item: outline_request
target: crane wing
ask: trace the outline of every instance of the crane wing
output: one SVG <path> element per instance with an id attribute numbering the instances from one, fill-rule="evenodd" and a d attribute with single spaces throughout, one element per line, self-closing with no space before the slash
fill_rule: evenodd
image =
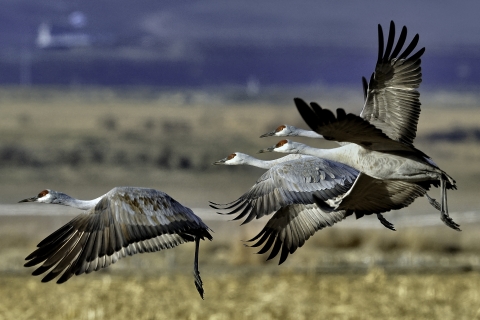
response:
<path id="1" fill-rule="evenodd" d="M 399 209 L 409 206 L 416 198 L 424 196 L 429 188 L 428 184 L 422 185 L 412 182 L 393 180 L 379 180 L 371 177 L 363 173 L 360 173 L 352 188 L 340 199 L 337 200 L 339 204 L 336 210 L 343 210 L 354 211 L 357 219 L 364 215 L 381 213 Z"/>
<path id="2" fill-rule="evenodd" d="M 281 251 L 279 264 L 282 264 L 287 258 L 289 254 L 293 254 L 297 248 L 302 247 L 306 241 L 317 231 L 334 224 L 342 220 L 346 217 L 346 210 L 330 212 L 325 212 L 315 204 L 310 204 L 306 205 L 300 204 L 295 204 L 284 207 L 277 211 L 267 223 L 260 233 L 248 241 L 258 241 L 251 247 L 257 247 L 263 245 L 263 248 L 257 253 L 262 254 L 268 251 L 273 245 L 273 248 L 267 260 L 274 258 Z"/>
<path id="3" fill-rule="evenodd" d="M 163 192 L 151 189 L 123 187 L 113 189 L 100 200 L 95 207 L 76 217 L 40 242 L 37 249 L 27 257 L 26 267 L 32 266 L 42 263 L 32 274 L 37 275 L 48 272 L 41 282 L 47 282 L 53 279 L 63 272 L 57 283 L 63 283 L 73 276 L 98 270 L 109 266 L 121 258 L 138 253 L 153 252 L 174 247 L 182 243 L 193 241 L 198 238 L 212 239 L 207 226 L 190 209 L 185 207 Z"/>
<path id="4" fill-rule="evenodd" d="M 402 151 L 415 152 L 417 151 L 413 146 L 394 140 L 389 137 L 381 130 L 361 117 L 350 113 L 347 114 L 342 108 L 337 109 L 337 117 L 329 110 L 323 108 L 313 101 L 309 106 L 304 100 L 295 97 L 294 101 L 299 112 L 304 120 L 311 129 L 320 134 L 326 139 L 341 142 L 348 142 L 358 144 L 370 150 L 383 151 Z"/>
<path id="5" fill-rule="evenodd" d="M 420 110 L 419 92 L 417 90 L 422 80 L 421 65 L 421 58 L 426 48 L 421 49 L 409 57 L 417 45 L 419 38 L 417 33 L 405 50 L 400 53 L 405 42 L 407 34 L 407 28 L 403 27 L 395 47 L 392 52 L 395 35 L 395 26 L 392 20 L 386 47 L 384 52 L 384 39 L 382 27 L 378 25 L 379 50 L 375 70 L 370 79 L 366 93 L 364 106 L 360 116 L 379 129 L 391 139 L 408 144 L 412 144 L 416 134 Z M 365 89 L 365 80 L 363 83 Z"/>
<path id="6" fill-rule="evenodd" d="M 346 165 L 333 161 L 312 157 L 295 160 L 279 163 L 263 174 L 249 191 L 233 202 L 226 204 L 220 204 L 211 203 L 211 207 L 222 210 L 232 210 L 224 214 L 232 214 L 239 213 L 235 220 L 246 217 L 244 224 L 256 218 L 271 214 L 283 207 L 293 204 L 311 204 L 315 202 L 312 196 L 315 195 L 324 201 L 340 196 L 349 190 L 359 172 Z"/>

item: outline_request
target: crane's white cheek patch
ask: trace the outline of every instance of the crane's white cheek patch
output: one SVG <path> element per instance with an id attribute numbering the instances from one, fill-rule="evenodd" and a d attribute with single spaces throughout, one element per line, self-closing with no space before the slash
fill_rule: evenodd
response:
<path id="1" fill-rule="evenodd" d="M 51 201 L 49 201 L 52 197 L 50 193 L 48 193 L 42 197 L 37 199 L 38 202 L 42 202 L 47 203 Z"/>
<path id="2" fill-rule="evenodd" d="M 274 149 L 274 151 L 284 152 L 288 152 L 289 151 L 287 147 L 285 145 Z"/>

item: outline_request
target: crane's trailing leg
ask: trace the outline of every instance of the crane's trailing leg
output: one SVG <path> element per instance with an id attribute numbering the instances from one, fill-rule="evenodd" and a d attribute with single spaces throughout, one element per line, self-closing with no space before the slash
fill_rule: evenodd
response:
<path id="1" fill-rule="evenodd" d="M 397 231 L 396 230 L 394 226 L 394 225 L 387 220 L 386 219 L 382 214 L 378 213 L 377 212 L 377 217 L 380 222 L 387 228 L 393 231 Z"/>
<path id="2" fill-rule="evenodd" d="M 195 240 L 195 253 L 194 268 L 193 272 L 195 280 L 195 285 L 202 299 L 204 299 L 204 293 L 203 284 L 198 267 L 198 255 L 199 249 L 200 237 L 196 235 Z"/>
<path id="3" fill-rule="evenodd" d="M 432 206 L 438 210 L 441 211 L 441 206 L 439 202 L 432 198 L 427 194 L 425 192 L 425 197 L 426 195 L 427 199 Z"/>
<path id="4" fill-rule="evenodd" d="M 447 185 L 447 181 L 442 177 L 440 178 L 441 198 L 441 219 L 446 225 L 455 230 L 460 231 L 461 231 L 460 226 L 452 220 L 448 213 L 447 196 L 446 191 Z"/>

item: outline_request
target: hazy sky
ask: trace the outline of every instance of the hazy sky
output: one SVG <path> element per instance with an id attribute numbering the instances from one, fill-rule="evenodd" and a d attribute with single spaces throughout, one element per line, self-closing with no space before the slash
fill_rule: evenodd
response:
<path id="1" fill-rule="evenodd" d="M 421 34 L 422 44 L 432 48 L 437 47 L 459 45 L 480 45 L 480 1 L 436 1 L 432 0 L 422 1 L 407 0 L 397 1 L 356 1 L 352 0 L 342 1 L 269 1 L 247 0 L 235 2 L 213 0 L 190 2 L 183 4 L 168 4 L 162 9 L 147 15 L 142 23 L 146 30 L 163 37 L 187 40 L 209 39 L 242 41 L 249 40 L 265 43 L 290 42 L 328 43 L 349 46 L 370 46 L 376 42 L 376 26 L 379 22 L 386 27 L 391 19 L 398 25 L 407 25 L 410 31 Z"/>
<path id="2" fill-rule="evenodd" d="M 480 45 L 480 1 L 470 0 L 463 1 L 407 0 L 385 1 L 381 0 L 361 1 L 352 0 L 330 1 L 299 0 L 295 1 L 259 0 L 226 1 L 222 0 L 180 1 L 165 0 L 161 1 L 145 0 L 130 1 L 124 0 L 46 0 L 40 2 L 36 0 L 0 0 L 2 7 L 0 14 L 0 42 L 17 41 L 28 34 L 34 37 L 39 24 L 46 21 L 55 23 L 67 20 L 68 15 L 77 10 L 85 13 L 88 18 L 86 28 L 96 32 L 103 31 L 120 35 L 132 32 L 146 32 L 163 38 L 179 41 L 246 41 L 269 45 L 279 43 L 289 43 L 334 44 L 344 46 L 362 46 L 369 47 L 376 42 L 376 24 L 386 25 L 393 19 L 398 26 L 407 25 L 410 31 L 420 34 L 422 43 L 432 49 L 438 47 L 458 45 Z"/>
<path id="3" fill-rule="evenodd" d="M 403 24 L 408 28 L 407 42 L 417 33 L 421 36 L 418 48 L 426 47 L 424 66 L 426 83 L 442 82 L 460 84 L 480 84 L 480 1 L 470 0 L 463 1 L 407 0 L 386 1 L 382 0 L 360 1 L 353 0 L 333 1 L 300 0 L 294 1 L 260 0 L 226 1 L 222 0 L 43 0 L 0 0 L 0 58 L 4 64 L 0 80 L 6 83 L 18 81 L 15 65 L 27 50 L 31 50 L 31 62 L 40 56 L 47 59 L 49 52 L 40 52 L 34 47 L 39 25 L 45 21 L 57 26 L 68 26 L 68 17 L 75 11 L 82 12 L 86 18 L 84 31 L 97 41 L 91 48 L 92 57 L 96 50 L 102 59 L 102 48 L 112 44 L 110 55 L 117 53 L 122 60 L 119 65 L 103 64 L 110 72 L 85 74 L 88 66 L 79 68 L 75 50 L 63 52 L 62 58 L 72 56 L 70 65 L 62 67 L 34 65 L 31 78 L 34 82 L 48 76 L 46 83 L 96 80 L 100 83 L 111 83 L 98 80 L 111 73 L 115 79 L 131 79 L 136 83 L 189 83 L 200 84 L 245 82 L 252 74 L 265 83 L 276 81 L 283 83 L 341 82 L 370 73 L 378 51 L 377 25 L 381 24 L 387 34 L 390 21 L 394 20 L 397 27 L 397 38 Z M 134 62 L 129 67 L 125 63 L 132 61 L 145 61 L 151 58 L 160 61 L 155 70 L 150 67 L 138 68 Z M 359 73 L 343 77 L 342 73 Z M 92 72 L 99 69 L 93 65 Z M 117 74 L 121 69 L 125 74 Z M 167 80 L 162 80 L 159 73 Z"/>

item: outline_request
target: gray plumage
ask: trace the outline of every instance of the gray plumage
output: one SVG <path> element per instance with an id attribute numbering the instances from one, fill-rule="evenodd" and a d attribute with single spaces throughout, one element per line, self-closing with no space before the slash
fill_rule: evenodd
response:
<path id="1" fill-rule="evenodd" d="M 65 194 L 51 190 L 44 190 L 36 197 L 26 199 L 19 202 L 38 202 L 60 204 L 86 210 L 40 242 L 37 249 L 26 257 L 26 267 L 34 266 L 42 263 L 32 274 L 38 275 L 48 272 L 41 282 L 48 282 L 55 278 L 63 272 L 56 283 L 63 283 L 73 276 L 91 272 L 107 267 L 124 257 L 138 253 L 153 252 L 171 248 L 183 243 L 195 241 L 196 245 L 194 268 L 195 285 L 203 299 L 204 292 L 198 268 L 198 255 L 199 239 L 212 239 L 208 227 L 188 208 L 182 205 L 165 193 L 153 189 L 130 187 L 116 187 L 104 195 L 94 200 L 86 201 L 75 199 Z"/>
<path id="2" fill-rule="evenodd" d="M 391 210 L 400 209 L 409 205 L 416 198 L 420 191 L 427 199 L 432 206 L 440 211 L 440 205 L 436 200 L 431 198 L 426 192 L 430 187 L 430 183 L 413 183 L 407 181 L 403 182 L 392 180 L 385 180 L 371 179 L 368 184 L 357 183 L 358 187 L 354 188 L 357 192 L 361 188 L 365 191 L 364 195 L 375 195 L 374 204 L 370 201 L 366 201 L 364 196 L 353 197 L 354 201 L 349 201 L 349 206 L 356 210 L 356 214 L 357 218 L 364 215 L 361 208 L 368 207 L 367 212 L 374 212 L 376 207 L 381 203 L 380 207 L 382 211 L 389 207 Z M 324 138 L 316 132 L 298 128 L 290 125 L 285 124 L 279 126 L 274 130 L 263 135 L 260 137 L 277 136 L 275 137 L 297 136 L 313 138 Z M 373 187 L 379 187 L 383 192 L 385 199 L 380 199 L 379 194 L 367 189 Z M 378 216 L 380 220 L 387 228 L 393 229 L 393 225 L 389 223 L 385 224 L 384 217 Z M 350 142 L 337 142 L 342 146 L 348 146 Z M 395 197 L 395 201 L 391 202 L 393 194 Z M 294 155 L 298 156 L 301 154 L 289 154 L 288 156 Z M 404 194 L 403 202 L 400 194 Z M 366 181 L 363 177 L 361 181 Z M 399 191 L 403 188 L 403 192 Z"/>
<path id="3" fill-rule="evenodd" d="M 382 27 L 378 24 L 378 37 L 379 43 L 377 63 L 368 83 L 363 77 L 364 95 L 364 105 L 359 117 L 353 114 L 347 114 L 341 109 L 337 109 L 337 118 L 328 110 L 322 109 L 315 102 L 310 103 L 318 118 L 322 119 L 321 124 L 311 118 L 300 101 L 295 101 L 297 107 L 307 123 L 313 130 L 327 139 L 342 142 L 350 142 L 359 144 L 371 150 L 399 150 L 412 151 L 408 146 L 412 146 L 416 134 L 418 121 L 420 113 L 420 104 L 418 88 L 422 80 L 421 65 L 421 57 L 425 51 L 424 47 L 409 57 L 409 55 L 414 51 L 420 37 L 416 34 L 411 42 L 403 52 L 401 52 L 407 36 L 407 28 L 403 27 L 395 48 L 393 48 L 395 40 L 395 26 L 392 20 L 386 46 L 384 49 L 384 40 Z"/>
<path id="4" fill-rule="evenodd" d="M 328 212 L 322 210 L 316 203 L 312 204 L 293 204 L 279 209 L 270 219 L 262 230 L 253 238 L 247 241 L 251 242 L 258 241 L 251 247 L 265 246 L 257 253 L 261 254 L 265 253 L 272 248 L 267 260 L 274 258 L 280 252 L 279 264 L 283 263 L 287 258 L 288 254 L 292 254 L 300 247 L 316 232 L 326 227 L 332 226 L 336 223 L 346 218 L 347 214 L 346 210 L 340 210 Z"/>
<path id="5" fill-rule="evenodd" d="M 353 184 L 358 174 L 357 170 L 340 163 L 314 157 L 305 157 L 300 159 L 281 162 L 273 166 L 261 176 L 250 190 L 233 202 L 225 204 L 210 203 L 214 209 L 232 210 L 224 214 L 238 214 L 233 220 L 245 219 L 243 224 L 273 213 L 283 207 L 294 204 L 310 204 L 315 203 L 314 196 L 322 201 L 326 201 L 340 196 L 346 193 Z"/>
<path id="6" fill-rule="evenodd" d="M 395 181 L 401 181 L 415 189 L 415 184 L 426 190 L 423 194 L 435 208 L 440 207 L 441 215 L 441 220 L 448 226 L 459 231 L 459 227 L 449 216 L 447 211 L 443 210 L 447 208 L 445 188 L 455 188 L 455 181 L 447 174 L 436 166 L 431 162 L 424 160 L 421 156 L 414 154 L 396 153 L 386 153 L 375 151 L 367 150 L 356 144 L 350 143 L 338 148 L 328 149 L 319 149 L 310 147 L 304 144 L 287 140 L 282 140 L 274 146 L 260 150 L 260 152 L 269 152 L 273 151 L 277 152 L 310 155 L 343 163 L 371 177 L 389 184 Z M 442 203 L 438 205 L 436 201 L 428 196 L 426 192 L 432 186 L 440 186 L 442 193 Z"/>
<path id="7" fill-rule="evenodd" d="M 360 116 L 380 130 L 393 140 L 408 144 L 412 144 L 416 134 L 418 121 L 420 113 L 420 104 L 418 88 L 422 80 L 421 65 L 421 57 L 425 51 L 424 47 L 409 57 L 418 43 L 419 37 L 417 33 L 404 51 L 400 53 L 405 42 L 407 34 L 407 28 L 403 27 L 395 47 L 392 52 L 395 36 L 395 24 L 391 21 L 387 44 L 384 52 L 384 39 L 382 27 L 378 24 L 378 37 L 379 43 L 377 63 L 366 89 L 365 103 Z"/>
<path id="8" fill-rule="evenodd" d="M 287 259 L 288 255 L 293 253 L 300 247 L 317 231 L 326 227 L 331 226 L 345 218 L 350 214 L 347 210 L 335 210 L 325 201 L 335 199 L 345 194 L 353 184 L 358 174 L 356 170 L 347 166 L 330 161 L 308 156 L 289 155 L 285 157 L 268 161 L 261 160 L 242 153 L 236 152 L 221 160 L 214 162 L 214 164 L 231 165 L 251 165 L 269 170 L 260 177 L 252 188 L 238 199 L 228 204 L 221 204 L 211 203 L 211 207 L 221 210 L 231 210 L 223 214 L 239 214 L 233 220 L 238 220 L 246 217 L 244 224 L 267 215 L 274 214 L 257 236 L 247 241 L 257 241 L 252 247 L 264 246 L 258 253 L 264 253 L 272 249 L 267 260 L 274 258 L 281 251 L 279 265 Z"/>
<path id="9" fill-rule="evenodd" d="M 260 233 L 249 241 L 257 241 L 253 246 L 265 245 L 258 253 L 264 253 L 273 248 L 268 258 L 271 259 L 281 252 L 280 263 L 284 262 L 289 254 L 293 253 L 304 244 L 307 239 L 317 231 L 340 221 L 353 213 L 359 218 L 364 215 L 375 214 L 384 226 L 395 231 L 392 224 L 387 221 L 381 213 L 402 208 L 413 202 L 415 198 L 424 195 L 426 190 L 419 185 L 408 182 L 379 180 L 370 177 L 344 164 L 308 156 L 293 158 L 289 155 L 275 160 L 264 161 L 242 153 L 236 152 L 213 164 L 234 165 L 250 165 L 268 169 L 251 189 L 234 202 L 220 205 L 212 203 L 213 208 L 223 210 L 231 210 L 224 214 L 238 214 L 234 221 L 246 217 L 243 224 L 260 217 L 274 213 Z"/>

